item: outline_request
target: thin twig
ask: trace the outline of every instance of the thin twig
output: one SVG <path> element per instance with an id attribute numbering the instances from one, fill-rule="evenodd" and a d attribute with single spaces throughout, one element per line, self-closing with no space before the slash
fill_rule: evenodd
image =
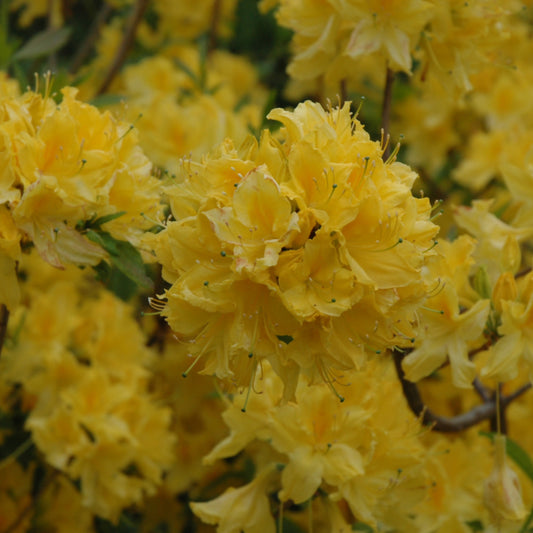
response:
<path id="1" fill-rule="evenodd" d="M 383 160 L 386 161 L 391 153 L 390 130 L 390 118 L 392 103 L 392 89 L 395 75 L 394 71 L 387 66 L 385 83 L 382 106 L 381 126 L 383 134 L 383 141 L 385 145 L 383 156 Z"/>
<path id="2" fill-rule="evenodd" d="M 218 38 L 218 30 L 220 21 L 220 17 L 222 4 L 222 0 L 214 0 L 211 15 L 210 26 L 209 30 L 208 53 L 210 53 L 216 49 Z"/>
<path id="3" fill-rule="evenodd" d="M 476 377 L 473 382 L 473 385 L 476 391 L 482 399 L 485 403 L 486 402 L 490 401 L 493 395 L 493 392 L 482 384 L 480 380 Z"/>
<path id="4" fill-rule="evenodd" d="M 121 43 L 119 47 L 107 74 L 96 95 L 101 95 L 107 90 L 125 62 L 128 53 L 134 41 L 137 28 L 141 21 L 150 0 L 136 0 L 134 7 Z"/>
<path id="5" fill-rule="evenodd" d="M 53 4 L 54 4 L 53 0 L 48 0 L 47 5 L 47 29 L 51 31 L 55 29 L 53 22 Z M 54 73 L 57 69 L 57 52 L 53 51 L 55 52 L 50 53 L 48 57 L 48 70 Z"/>
<path id="6" fill-rule="evenodd" d="M 87 36 L 78 49 L 75 55 L 69 70 L 71 74 L 77 73 L 80 68 L 84 63 L 94 46 L 100 34 L 102 28 L 112 11 L 112 7 L 106 2 L 104 2 L 90 27 Z"/>
<path id="7" fill-rule="evenodd" d="M 7 327 L 9 316 L 9 311 L 5 305 L 1 303 L 0 308 L 0 356 L 1 354 L 6 335 L 7 331 Z"/>
<path id="8" fill-rule="evenodd" d="M 495 416 L 497 407 L 495 399 L 492 398 L 484 403 L 473 408 L 469 411 L 452 417 L 441 416 L 434 413 L 424 404 L 416 384 L 407 380 L 402 367 L 402 361 L 405 355 L 397 351 L 393 351 L 393 355 L 396 371 L 401 383 L 404 395 L 410 408 L 415 415 L 421 418 L 422 424 L 432 426 L 433 430 L 441 432 L 457 432 L 462 431 L 479 423 Z M 531 383 L 528 383 L 507 396 L 501 396 L 500 401 L 501 410 L 507 406 L 514 400 L 531 388 Z"/>
<path id="9" fill-rule="evenodd" d="M 348 97 L 347 88 L 347 82 L 346 78 L 343 78 L 340 82 L 340 106 L 345 103 Z"/>

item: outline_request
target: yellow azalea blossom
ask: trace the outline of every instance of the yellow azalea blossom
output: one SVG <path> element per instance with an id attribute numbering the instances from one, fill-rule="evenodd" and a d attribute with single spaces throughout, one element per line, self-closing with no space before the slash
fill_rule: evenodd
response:
<path id="1" fill-rule="evenodd" d="M 170 430 L 171 412 L 169 407 L 156 402 L 149 388 L 150 367 L 154 354 L 145 345 L 145 338 L 132 314 L 132 308 L 108 293 L 101 293 L 93 281 L 87 280 L 79 269 L 60 271 L 51 267 L 43 268 L 42 262 L 30 261 L 24 255 L 20 266 L 28 280 L 24 287 L 23 301 L 11 318 L 8 333 L 15 340 L 4 348 L 0 362 L 3 381 L 11 385 L 20 385 L 22 392 L 33 397 L 26 420 L 26 428 L 45 462 L 64 473 L 69 479 L 80 479 L 81 504 L 86 510 L 111 520 L 116 520 L 124 508 L 141 501 L 148 494 L 153 494 L 163 483 L 163 475 L 172 465 L 174 458 L 175 436 Z M 16 333 L 21 323 L 27 320 L 33 327 Z M 64 273 L 66 278 L 61 280 L 57 273 Z M 85 298 L 90 291 L 93 297 Z"/>
<path id="2" fill-rule="evenodd" d="M 529 273 L 517 282 L 518 295 L 514 298 L 514 291 L 509 292 L 509 300 L 502 299 L 499 303 L 501 310 L 501 324 L 498 329 L 501 338 L 491 347 L 486 367 L 482 369 L 482 375 L 486 375 L 503 382 L 515 378 L 518 374 L 520 361 L 524 361 L 529 369 L 530 373 L 533 373 L 533 275 Z"/>
<path id="3" fill-rule="evenodd" d="M 411 52 L 417 44 L 421 32 L 427 22 L 433 14 L 433 3 L 423 0 L 380 0 L 376 1 L 362 0 L 332 0 L 342 20 L 348 21 L 355 26 L 350 34 L 344 53 L 353 58 L 379 51 L 384 55 L 389 65 L 395 70 L 410 72 L 412 67 Z"/>
<path id="4" fill-rule="evenodd" d="M 238 488 L 231 487 L 218 497 L 210 501 L 204 502 L 191 502 L 190 506 L 193 512 L 207 523 L 217 525 L 217 533 L 275 533 L 276 529 L 275 522 L 270 510 L 270 505 L 266 494 L 269 485 L 272 472 L 271 466 L 259 472 L 251 483 Z"/>
<path id="5" fill-rule="evenodd" d="M 375 61 L 377 55 L 384 70 L 386 63 L 394 70 L 402 70 L 410 74 L 412 66 L 411 54 L 419 41 L 422 30 L 433 14 L 433 4 L 425 0 L 411 0 L 402 2 L 395 0 L 381 0 L 372 2 L 368 0 L 333 0 L 329 2 L 322 2 L 315 0 L 300 2 L 293 0 L 281 0 L 276 14 L 279 24 L 292 30 L 294 34 L 292 43 L 294 54 L 288 69 L 289 74 L 297 80 L 312 80 L 322 76 L 328 77 L 336 70 L 346 72 L 357 67 L 358 62 L 369 57 Z"/>
<path id="6" fill-rule="evenodd" d="M 171 285 L 155 305 L 182 340 L 189 343 L 193 366 L 203 357 L 203 371 L 240 385 L 248 385 L 259 362 L 266 359 L 286 377 L 286 386 L 293 387 L 294 365 L 326 375 L 328 366 L 345 369 L 363 364 L 367 350 L 375 352 L 394 345 L 408 345 L 416 319 L 416 308 L 425 300 L 430 284 L 423 276 L 424 263 L 431 257 L 436 226 L 430 221 L 430 200 L 414 198 L 410 191 L 417 174 L 392 158 L 383 162 L 381 144 L 371 140 L 361 123 L 350 115 L 349 106 L 327 110 L 308 100 L 291 112 L 276 108 L 268 117 L 282 122 L 281 142 L 265 131 L 258 142 L 250 137 L 237 151 L 229 141 L 201 162 L 183 160 L 178 176 L 165 187 L 174 218 L 150 241 L 165 278 Z M 312 336 L 319 342 L 308 348 Z M 342 330 L 342 339 L 334 337 Z"/>
<path id="7" fill-rule="evenodd" d="M 31 26 L 35 19 L 44 18 L 49 18 L 51 26 L 55 28 L 62 26 L 64 21 L 61 0 L 15 0 L 9 4 L 9 8 L 14 11 L 22 9 L 18 23 L 23 27 Z"/>
<path id="8" fill-rule="evenodd" d="M 522 497 L 520 484 L 517 474 L 507 465 L 506 452 L 506 439 L 505 435 L 498 434 L 494 436 L 495 459 L 494 468 L 489 478 L 485 481 L 484 500 L 492 519 L 496 524 L 500 524 L 504 520 L 521 521 L 526 517 L 527 513 Z"/>
<path id="9" fill-rule="evenodd" d="M 245 414 L 241 409 L 246 392 L 235 396 L 223 415 L 230 430 L 229 436 L 217 445 L 207 457 L 209 462 L 235 455 L 245 448 L 250 449 L 254 440 L 265 443 L 278 454 L 277 462 L 282 464 L 280 500 L 301 503 L 308 501 L 320 488 L 336 501 L 344 499 L 358 519 L 372 522 L 382 519 L 387 500 L 397 492 L 400 499 L 411 496 L 416 500 L 423 498 L 423 491 L 416 488 L 421 449 L 416 436 L 418 424 L 403 402 L 400 389 L 390 360 L 374 360 L 362 371 L 346 371 L 341 378 L 345 385 L 337 384 L 345 399 L 341 403 L 325 383 L 313 384 L 305 378 L 299 380 L 294 400 L 283 403 L 283 384 L 269 366 L 263 364 L 263 374 L 256 377 L 255 388 L 262 393 L 249 396 Z M 391 400 L 396 407 L 391 409 Z"/>
<path id="10" fill-rule="evenodd" d="M 477 265 L 486 267 L 491 280 L 495 281 L 500 274 L 505 271 L 516 273 L 521 263 L 521 257 L 519 243 L 533 235 L 533 228 L 517 228 L 505 223 L 488 211 L 493 203 L 493 200 L 474 200 L 471 207 L 460 206 L 455 209 L 455 219 L 458 225 L 470 233 L 478 241 L 474 255 Z"/>
<path id="11" fill-rule="evenodd" d="M 423 62 L 440 80 L 449 91 L 461 95 L 473 89 L 472 76 L 493 62 L 499 48 L 503 47 L 512 32 L 513 18 L 513 3 L 503 5 L 496 0 L 477 0 L 466 2 L 462 0 L 447 0 L 440 2 L 433 2 L 432 15 L 429 26 L 424 32 L 424 38 L 421 43 L 424 51 Z"/>
<path id="12" fill-rule="evenodd" d="M 240 273 L 243 269 L 251 272 L 264 270 L 269 267 L 275 266 L 282 248 L 290 242 L 293 234 L 299 231 L 297 212 L 292 212 L 290 202 L 281 192 L 279 186 L 273 178 L 262 172 L 262 168 L 246 175 L 242 181 L 237 184 L 232 207 L 223 207 L 203 212 L 210 222 L 217 237 L 233 246 L 235 272 Z"/>
<path id="13" fill-rule="evenodd" d="M 249 134 L 249 128 L 259 128 L 267 92 L 259 85 L 257 73 L 251 64 L 244 59 L 224 51 L 215 51 L 206 59 L 201 57 L 196 47 L 175 45 L 165 48 L 159 54 L 127 67 L 116 82 L 116 91 L 122 94 L 128 105 L 115 106 L 116 113 L 135 123 L 142 148 L 154 163 L 172 175 L 178 171 L 180 157 L 188 157 L 197 160 L 228 137 L 239 143 Z M 197 80 L 205 76 L 205 87 L 186 72 L 193 72 Z"/>
<path id="14" fill-rule="evenodd" d="M 54 266 L 63 267 L 65 263 L 96 265 L 107 253 L 78 231 L 77 225 L 89 219 L 121 213 L 119 217 L 108 222 L 105 228 L 115 238 L 139 246 L 143 231 L 151 227 L 160 215 L 158 180 L 151 175 L 151 164 L 138 146 L 135 134 L 127 125 L 119 122 L 110 115 L 76 99 L 76 89 L 67 87 L 62 90 L 63 99 L 58 106 L 51 98 L 28 92 L 10 103 L 3 101 L 4 112 L 13 113 L 16 118 L 11 127 L 0 127 L 0 137 L 9 141 L 8 159 L 1 180 L 7 179 L 6 185 L 10 186 L 14 179 L 18 185 L 16 194 L 8 190 L 7 195 L 15 225 L 32 241 L 43 258 Z"/>
<path id="15" fill-rule="evenodd" d="M 482 334 L 490 309 L 490 300 L 480 300 L 465 312 L 461 312 L 458 302 L 458 298 L 454 287 L 446 284 L 437 297 L 433 297 L 428 304 L 435 307 L 427 311 L 420 311 L 426 333 L 419 342 L 415 342 L 415 349 L 404 358 L 403 365 L 407 380 L 417 381 L 433 372 L 449 359 L 452 369 L 452 380 L 455 386 L 465 388 L 470 388 L 476 372 L 475 364 L 468 359 L 469 343 L 477 341 Z"/>

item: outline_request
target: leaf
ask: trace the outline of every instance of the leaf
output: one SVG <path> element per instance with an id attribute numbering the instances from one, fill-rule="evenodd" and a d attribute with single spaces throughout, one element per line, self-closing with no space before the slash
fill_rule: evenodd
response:
<path id="1" fill-rule="evenodd" d="M 116 219 L 126 214 L 126 211 L 121 211 L 116 213 L 115 213 L 104 216 L 97 218 L 90 223 L 90 227 L 95 228 L 99 228 L 104 224 L 111 221 Z"/>
<path id="2" fill-rule="evenodd" d="M 533 482 L 533 462 L 527 452 L 516 442 L 506 437 L 506 453 L 521 469 Z M 481 432 L 478 434 L 490 438 L 492 442 L 494 439 L 494 433 L 485 432 Z"/>
<path id="3" fill-rule="evenodd" d="M 128 278 L 133 281 L 140 287 L 147 290 L 153 290 L 153 281 L 146 275 L 145 266 L 138 250 L 128 242 L 117 240 L 108 233 L 103 231 L 89 229 L 86 234 L 89 239 L 98 244 L 106 251 L 110 254 L 110 260 L 113 266 Z"/>
<path id="4" fill-rule="evenodd" d="M 97 275 L 96 279 L 101 282 L 114 294 L 122 300 L 127 302 L 137 293 L 137 284 L 115 267 L 110 265 L 104 261 L 102 261 L 97 265 L 93 267 L 93 268 Z"/>
<path id="5" fill-rule="evenodd" d="M 47 29 L 38 33 L 13 55 L 13 59 L 17 60 L 26 59 L 31 59 L 52 54 L 61 48 L 67 41 L 71 32 L 70 28 L 64 27 L 57 29 Z"/>
<path id="6" fill-rule="evenodd" d="M 116 240 L 114 239 L 107 233 L 90 229 L 86 233 L 87 238 L 100 246 L 110 254 L 114 256 L 118 255 L 119 251 L 116 245 Z"/>
<path id="7" fill-rule="evenodd" d="M 113 265 L 125 275 L 129 278 L 137 283 L 142 289 L 153 290 L 154 286 L 153 281 L 146 275 L 145 266 L 138 250 L 128 242 L 124 241 L 115 241 L 119 254 L 111 257 Z"/>

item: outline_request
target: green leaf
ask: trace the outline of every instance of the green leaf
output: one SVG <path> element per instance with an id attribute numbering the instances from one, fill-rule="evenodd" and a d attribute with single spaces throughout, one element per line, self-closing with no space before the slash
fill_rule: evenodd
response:
<path id="1" fill-rule="evenodd" d="M 91 222 L 89 226 L 93 228 L 99 228 L 104 224 L 111 221 L 116 219 L 126 214 L 126 211 L 122 211 L 115 213 L 97 218 Z"/>
<path id="2" fill-rule="evenodd" d="M 124 241 L 114 241 L 119 252 L 117 256 L 112 256 L 111 258 L 113 265 L 125 275 L 136 283 L 140 288 L 147 290 L 153 290 L 154 286 L 153 282 L 146 274 L 145 266 L 138 250 L 128 242 Z"/>
<path id="3" fill-rule="evenodd" d="M 506 453 L 521 469 L 533 482 L 533 462 L 527 452 L 517 443 L 507 437 L 506 440 Z M 480 435 L 490 438 L 492 442 L 494 439 L 494 433 L 484 432 L 480 432 Z"/>
<path id="4" fill-rule="evenodd" d="M 112 266 L 116 267 L 119 271 L 143 289 L 149 290 L 153 290 L 153 281 L 147 276 L 144 263 L 138 250 L 128 242 L 117 240 L 108 233 L 103 231 L 90 229 L 86 233 L 87 237 L 92 241 L 99 245 L 110 254 L 110 259 Z"/>
<path id="5" fill-rule="evenodd" d="M 90 229 L 85 233 L 88 239 L 102 247 L 106 251 L 113 256 L 119 255 L 119 251 L 116 245 L 116 241 L 110 234 L 103 232 Z"/>
<path id="6" fill-rule="evenodd" d="M 97 280 L 102 282 L 107 288 L 109 290 L 123 301 L 129 301 L 137 292 L 137 284 L 115 267 L 110 265 L 102 260 L 99 264 L 93 267 L 94 270 L 97 274 Z"/>
<path id="7" fill-rule="evenodd" d="M 60 49 L 67 41 L 71 32 L 70 28 L 65 27 L 57 29 L 47 29 L 38 33 L 13 55 L 13 59 L 17 60 L 26 59 L 32 59 L 48 55 L 53 53 Z"/>

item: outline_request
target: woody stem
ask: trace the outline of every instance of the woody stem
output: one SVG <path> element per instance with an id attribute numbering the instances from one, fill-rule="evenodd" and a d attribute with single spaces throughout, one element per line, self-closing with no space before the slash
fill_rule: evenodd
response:
<path id="1" fill-rule="evenodd" d="M 387 67 L 382 106 L 381 125 L 383 136 L 383 141 L 385 144 L 385 148 L 383 154 L 383 160 L 387 160 L 391 151 L 391 145 L 389 137 L 390 135 L 390 119 L 392 103 L 392 91 L 395 75 L 394 71 Z"/>
<path id="2" fill-rule="evenodd" d="M 417 417 L 421 418 L 422 424 L 431 426 L 433 430 L 441 432 L 459 432 L 478 424 L 482 421 L 495 418 L 497 407 L 497 403 L 495 397 L 493 396 L 482 404 L 475 407 L 465 413 L 451 417 L 440 416 L 431 411 L 424 403 L 416 384 L 407 380 L 402 367 L 402 361 L 405 355 L 397 350 L 393 350 L 393 355 L 396 371 L 401 383 L 402 389 L 410 409 Z M 531 388 L 531 383 L 527 383 L 509 395 L 500 397 L 500 409 L 507 407 L 510 403 Z"/>

